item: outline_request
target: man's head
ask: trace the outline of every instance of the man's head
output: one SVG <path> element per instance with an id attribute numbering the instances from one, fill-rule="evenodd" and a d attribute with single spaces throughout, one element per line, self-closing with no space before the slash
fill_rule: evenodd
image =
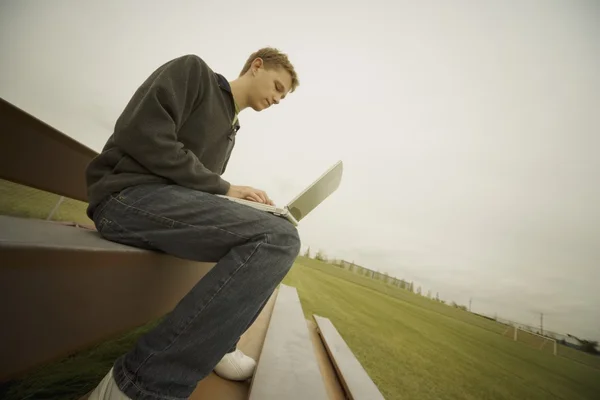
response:
<path id="1" fill-rule="evenodd" d="M 299 85 L 298 77 L 293 66 L 288 59 L 287 55 L 274 48 L 267 47 L 259 50 L 251 55 L 246 62 L 240 74 L 240 78 L 246 80 L 247 86 L 248 106 L 257 111 L 265 109 L 274 104 L 278 104 L 289 92 L 293 92 Z"/>

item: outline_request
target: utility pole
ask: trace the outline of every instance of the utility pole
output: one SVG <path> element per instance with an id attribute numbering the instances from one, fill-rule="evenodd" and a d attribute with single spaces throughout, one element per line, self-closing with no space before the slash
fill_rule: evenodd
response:
<path id="1" fill-rule="evenodd" d="M 540 324 L 541 332 L 542 336 L 544 334 L 543 327 L 543 313 L 540 313 Z"/>
<path id="2" fill-rule="evenodd" d="M 472 298 L 470 298 L 469 301 L 469 312 L 471 312 L 471 308 Z"/>

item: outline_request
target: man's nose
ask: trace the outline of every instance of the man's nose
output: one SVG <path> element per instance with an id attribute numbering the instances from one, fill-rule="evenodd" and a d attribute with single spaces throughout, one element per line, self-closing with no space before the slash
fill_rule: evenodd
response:
<path id="1" fill-rule="evenodd" d="M 276 96 L 273 97 L 273 104 L 279 104 L 280 100 L 280 97 L 276 95 Z"/>

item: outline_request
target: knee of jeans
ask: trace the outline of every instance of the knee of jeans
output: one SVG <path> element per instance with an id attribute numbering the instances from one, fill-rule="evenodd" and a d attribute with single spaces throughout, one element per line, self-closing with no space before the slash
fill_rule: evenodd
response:
<path id="1" fill-rule="evenodd" d="M 300 250 L 301 241 L 300 240 L 299 234 L 295 226 L 288 221 L 281 218 L 275 219 L 273 225 L 268 233 L 270 243 L 279 246 L 285 247 L 292 257 L 296 257 Z"/>

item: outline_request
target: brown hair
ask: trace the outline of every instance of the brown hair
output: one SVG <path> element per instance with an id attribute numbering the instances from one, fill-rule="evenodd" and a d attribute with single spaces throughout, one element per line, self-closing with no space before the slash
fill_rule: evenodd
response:
<path id="1" fill-rule="evenodd" d="M 252 63 L 256 58 L 262 58 L 265 68 L 276 68 L 280 67 L 285 69 L 290 75 L 292 79 L 292 83 L 290 91 L 293 92 L 298 87 L 299 83 L 298 77 L 294 67 L 289 60 L 287 55 L 275 48 L 267 47 L 258 50 L 249 56 L 239 76 L 244 75 L 249 70 Z"/>

